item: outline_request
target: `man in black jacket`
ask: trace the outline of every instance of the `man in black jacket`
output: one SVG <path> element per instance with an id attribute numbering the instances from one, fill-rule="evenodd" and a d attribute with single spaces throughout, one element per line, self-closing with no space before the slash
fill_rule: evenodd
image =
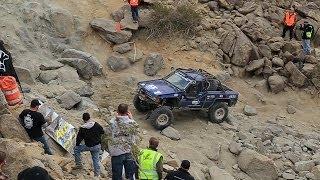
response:
<path id="1" fill-rule="evenodd" d="M 20 84 L 19 78 L 18 77 L 13 66 L 12 62 L 12 58 L 10 52 L 6 50 L 4 46 L 4 43 L 1 39 L 0 41 L 0 76 L 11 76 L 15 77 L 16 81 Z"/>
<path id="2" fill-rule="evenodd" d="M 35 99 L 33 100 L 32 100 L 30 105 L 30 109 L 27 109 L 23 110 L 19 116 L 20 122 L 21 124 L 25 129 L 31 140 L 36 141 L 42 143 L 46 154 L 52 155 L 52 152 L 49 146 L 44 134 L 42 130 L 42 128 L 46 123 L 46 122 L 43 115 L 39 112 L 37 112 L 39 108 L 40 104 L 39 100 Z"/>
<path id="3" fill-rule="evenodd" d="M 181 167 L 176 171 L 169 172 L 165 178 L 165 180 L 194 180 L 194 176 L 193 178 L 188 171 L 190 167 L 190 162 L 187 160 L 183 160 L 181 164 Z"/>
<path id="4" fill-rule="evenodd" d="M 304 23 L 302 24 L 300 24 L 300 30 L 304 31 L 302 33 L 302 41 L 303 51 L 305 55 L 311 54 L 311 39 L 313 38 L 315 31 L 314 33 L 314 28 L 308 21 L 304 21 Z"/>
<path id="5" fill-rule="evenodd" d="M 83 119 L 85 123 L 81 126 L 77 135 L 76 141 L 76 145 L 74 149 L 74 153 L 76 165 L 76 169 L 81 169 L 82 167 L 81 156 L 81 152 L 88 151 L 90 151 L 92 157 L 94 170 L 94 176 L 98 177 L 99 175 L 100 177 L 100 157 L 99 157 L 101 149 L 101 135 L 104 134 L 104 131 L 100 124 L 91 120 L 90 118 L 90 114 L 88 113 L 84 113 L 83 115 Z M 85 144 L 81 144 L 82 140 L 84 140 Z"/>

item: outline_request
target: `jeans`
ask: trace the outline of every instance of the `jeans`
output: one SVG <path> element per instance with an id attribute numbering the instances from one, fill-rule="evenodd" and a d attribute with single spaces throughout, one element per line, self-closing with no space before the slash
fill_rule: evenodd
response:
<path id="1" fill-rule="evenodd" d="M 302 39 L 303 50 L 304 54 L 311 54 L 311 43 L 310 39 Z"/>
<path id="2" fill-rule="evenodd" d="M 32 139 L 43 144 L 43 148 L 44 148 L 46 154 L 52 155 L 53 154 L 51 150 L 45 137 L 46 136 L 40 136 L 42 137 L 34 138 Z"/>
<path id="3" fill-rule="evenodd" d="M 88 151 L 90 151 L 92 158 L 94 170 L 94 174 L 95 176 L 99 176 L 100 174 L 100 158 L 101 146 L 99 143 L 98 145 L 91 147 L 85 146 L 87 145 L 82 145 L 76 146 L 74 147 L 74 151 L 75 161 L 77 166 L 82 166 L 81 152 Z"/>
<path id="4" fill-rule="evenodd" d="M 112 171 L 112 180 L 122 180 L 122 173 L 123 167 L 124 165 L 126 178 L 130 180 L 134 180 L 134 174 L 136 170 L 136 165 L 131 153 L 128 153 L 117 156 L 113 156 L 111 157 Z"/>
<path id="5" fill-rule="evenodd" d="M 138 21 L 139 17 L 138 7 L 135 7 L 131 6 L 132 17 L 134 21 Z"/>
<path id="6" fill-rule="evenodd" d="M 290 39 L 292 39 L 294 35 L 294 26 L 284 26 L 282 36 L 284 38 L 286 34 L 286 33 L 289 29 L 290 33 Z"/>

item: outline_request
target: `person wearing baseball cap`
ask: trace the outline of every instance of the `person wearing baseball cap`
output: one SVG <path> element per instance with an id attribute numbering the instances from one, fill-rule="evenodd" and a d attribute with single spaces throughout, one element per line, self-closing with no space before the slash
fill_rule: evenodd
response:
<path id="1" fill-rule="evenodd" d="M 179 169 L 176 171 L 169 172 L 165 178 L 165 180 L 194 180 L 194 177 L 188 172 L 190 168 L 190 162 L 187 160 L 183 160 Z"/>
<path id="2" fill-rule="evenodd" d="M 42 143 L 46 154 L 52 155 L 52 152 L 49 146 L 42 130 L 42 126 L 46 124 L 44 117 L 41 113 L 37 112 L 41 104 L 38 99 L 33 99 L 35 100 L 32 100 L 30 105 L 30 109 L 27 109 L 23 110 L 19 116 L 19 119 L 21 124 L 25 129 L 27 133 L 32 141 L 36 141 Z"/>
<path id="3" fill-rule="evenodd" d="M 18 174 L 18 180 L 54 180 L 44 168 L 37 166 L 33 166 L 35 167 L 28 168 L 22 171 Z"/>

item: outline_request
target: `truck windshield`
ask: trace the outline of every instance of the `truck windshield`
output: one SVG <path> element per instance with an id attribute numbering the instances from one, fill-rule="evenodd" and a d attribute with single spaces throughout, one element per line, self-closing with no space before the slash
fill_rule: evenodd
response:
<path id="1" fill-rule="evenodd" d="M 180 89 L 183 90 L 192 82 L 191 80 L 186 78 L 182 75 L 179 73 L 175 73 L 170 76 L 166 78 L 166 82 L 167 81 L 175 86 Z"/>

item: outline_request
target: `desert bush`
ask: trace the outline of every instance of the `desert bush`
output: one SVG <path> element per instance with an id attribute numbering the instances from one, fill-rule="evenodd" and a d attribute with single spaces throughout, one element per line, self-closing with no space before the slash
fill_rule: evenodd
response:
<path id="1" fill-rule="evenodd" d="M 157 37 L 155 38 L 164 37 L 181 36 L 186 37 L 190 37 L 196 34 L 196 27 L 200 25 L 201 18 L 200 14 L 196 12 L 194 8 L 190 5 L 180 5 L 176 7 L 169 7 L 158 3 L 158 4 L 153 5 L 153 10 L 149 20 L 146 26 L 148 32 L 150 37 Z"/>

